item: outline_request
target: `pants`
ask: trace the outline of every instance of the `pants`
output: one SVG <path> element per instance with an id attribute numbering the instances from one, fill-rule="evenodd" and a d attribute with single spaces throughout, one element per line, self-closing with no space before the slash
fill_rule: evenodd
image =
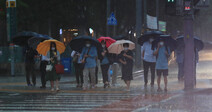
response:
<path id="1" fill-rule="evenodd" d="M 96 80 L 95 78 L 95 84 L 98 84 L 98 66 L 96 66 L 95 69 L 95 76 Z M 91 75 L 89 73 L 89 79 L 91 84 Z"/>
<path id="2" fill-rule="evenodd" d="M 36 85 L 36 77 L 34 71 L 34 64 L 32 63 L 27 63 L 25 64 L 26 74 L 26 80 L 28 85 L 31 84 L 30 79 L 30 74 L 32 78 L 33 85 Z"/>
<path id="3" fill-rule="evenodd" d="M 153 62 L 151 62 L 143 61 L 144 73 L 144 81 L 146 85 L 148 82 L 148 73 L 150 67 L 151 73 L 151 85 L 154 85 L 155 75 L 155 65 L 157 65 Z"/>
<path id="4" fill-rule="evenodd" d="M 103 79 L 103 83 L 109 82 L 108 79 L 108 70 L 110 65 L 108 64 L 104 64 L 106 65 L 101 65 L 102 75 Z"/>
<path id="5" fill-rule="evenodd" d="M 83 71 L 82 64 L 76 63 L 74 63 L 75 71 L 76 78 L 77 84 L 83 84 Z"/>
<path id="6" fill-rule="evenodd" d="M 112 66 L 113 75 L 112 76 L 112 85 L 116 84 L 117 83 L 117 79 L 118 69 L 119 66 L 118 63 L 114 63 Z"/>
<path id="7" fill-rule="evenodd" d="M 45 80 L 46 74 L 46 66 L 48 63 L 48 61 L 41 61 L 40 68 L 41 75 L 41 79 L 42 87 L 45 87 L 46 85 L 46 78 Z"/>
<path id="8" fill-rule="evenodd" d="M 90 72 L 90 75 L 91 79 L 90 77 L 91 82 L 91 86 L 94 86 L 96 82 L 95 71 L 95 67 L 91 68 L 84 68 L 83 73 L 83 78 L 84 82 L 83 87 L 88 87 L 89 74 Z"/>
<path id="9" fill-rule="evenodd" d="M 180 79 L 184 77 L 184 64 L 182 63 L 178 63 L 178 79 Z"/>

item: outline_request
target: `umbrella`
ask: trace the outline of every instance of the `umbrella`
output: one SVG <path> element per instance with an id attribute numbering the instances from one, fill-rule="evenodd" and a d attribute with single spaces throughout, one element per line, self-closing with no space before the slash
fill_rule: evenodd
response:
<path id="1" fill-rule="evenodd" d="M 118 54 L 120 54 L 124 49 L 123 44 L 125 43 L 129 43 L 129 49 L 131 50 L 135 49 L 135 44 L 132 42 L 128 40 L 119 40 L 114 43 L 112 44 L 111 45 L 108 49 L 109 53 Z"/>
<path id="2" fill-rule="evenodd" d="M 84 46 L 85 46 L 85 42 L 89 40 L 90 42 L 91 40 L 91 45 L 97 46 L 96 47 L 98 51 L 103 49 L 101 45 L 98 40 L 95 39 L 89 36 L 79 36 L 77 37 L 76 37 L 69 43 L 72 50 L 74 50 L 78 52 L 81 52 Z"/>
<path id="3" fill-rule="evenodd" d="M 45 40 L 53 39 L 54 38 L 47 36 L 49 35 L 38 35 L 34 37 L 33 37 L 28 40 L 28 45 L 34 49 L 36 49 L 39 43 L 44 41 Z"/>
<path id="4" fill-rule="evenodd" d="M 51 40 L 46 40 L 42 42 L 38 45 L 36 51 L 37 49 L 38 53 L 46 56 L 48 51 L 50 50 L 50 44 L 51 42 L 55 42 L 57 50 L 57 52 L 58 50 L 61 55 L 65 50 L 66 48 L 64 44 L 65 43 L 63 43 L 59 41 L 54 39 L 49 39 Z"/>
<path id="5" fill-rule="evenodd" d="M 196 36 L 194 36 L 194 45 L 198 50 L 199 51 L 203 49 L 204 48 L 204 44 L 202 40 L 201 40 Z M 184 45 L 184 36 L 181 36 L 177 37 L 176 41 L 177 39 L 177 45 L 179 46 L 180 45 Z"/>
<path id="6" fill-rule="evenodd" d="M 177 45 L 177 41 L 174 39 L 169 35 L 160 35 L 157 39 L 153 41 L 152 45 L 152 49 L 153 49 L 157 48 L 158 44 L 161 40 L 163 40 L 165 44 L 165 46 L 169 47 L 171 51 L 174 51 L 176 49 Z"/>
<path id="7" fill-rule="evenodd" d="M 39 34 L 34 32 L 28 31 L 24 31 L 19 33 L 13 37 L 12 42 L 17 45 L 24 46 L 26 46 L 28 43 L 28 39 L 30 39 L 32 37 L 38 36 Z"/>
<path id="8" fill-rule="evenodd" d="M 109 37 L 99 37 L 101 38 L 97 39 L 101 44 L 101 41 L 105 40 L 104 41 L 106 42 L 106 46 L 107 48 L 113 43 L 117 41 Z"/>
<path id="9" fill-rule="evenodd" d="M 142 35 L 142 36 L 138 38 L 138 44 L 143 45 L 144 42 L 149 41 L 149 38 L 151 38 L 155 39 L 159 36 L 164 34 L 160 31 L 148 31 L 143 34 L 145 35 Z"/>
<path id="10" fill-rule="evenodd" d="M 112 37 L 113 39 L 118 40 L 122 40 L 127 39 L 126 36 L 122 35 L 117 35 L 119 36 Z"/>

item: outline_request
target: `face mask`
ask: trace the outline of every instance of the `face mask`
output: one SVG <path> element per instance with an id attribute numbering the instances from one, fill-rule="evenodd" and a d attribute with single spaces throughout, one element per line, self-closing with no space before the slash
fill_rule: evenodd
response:
<path id="1" fill-rule="evenodd" d="M 152 42 L 155 40 L 153 39 L 148 40 L 151 42 Z"/>
<path id="2" fill-rule="evenodd" d="M 105 48 L 105 45 L 102 45 L 103 48 Z"/>
<path id="3" fill-rule="evenodd" d="M 164 44 L 164 42 L 160 42 L 160 45 L 163 46 Z"/>
<path id="4" fill-rule="evenodd" d="M 123 49 L 126 51 L 129 49 L 126 47 Z"/>
<path id="5" fill-rule="evenodd" d="M 55 50 L 55 48 L 51 48 L 51 50 Z"/>
<path id="6" fill-rule="evenodd" d="M 86 44 L 86 47 L 90 47 L 91 45 L 90 44 Z"/>

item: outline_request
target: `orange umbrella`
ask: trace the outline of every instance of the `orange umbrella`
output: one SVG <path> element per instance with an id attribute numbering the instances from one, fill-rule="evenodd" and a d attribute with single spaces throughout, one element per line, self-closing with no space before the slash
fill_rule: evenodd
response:
<path id="1" fill-rule="evenodd" d="M 46 40 L 42 42 L 38 45 L 36 51 L 37 49 L 38 53 L 46 56 L 48 51 L 50 50 L 50 43 L 53 42 L 56 44 L 57 52 L 58 50 L 61 55 L 65 50 L 66 48 L 64 44 L 65 43 L 63 43 L 59 41 L 54 39 L 49 39 L 51 40 Z"/>

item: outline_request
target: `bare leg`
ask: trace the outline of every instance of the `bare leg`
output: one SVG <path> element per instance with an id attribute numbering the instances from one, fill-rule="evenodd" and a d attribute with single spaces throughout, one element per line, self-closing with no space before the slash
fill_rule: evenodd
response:
<path id="1" fill-rule="evenodd" d="M 158 90 L 161 89 L 160 86 L 161 76 L 158 76 L 157 82 L 158 86 Z"/>
<path id="2" fill-rule="evenodd" d="M 59 91 L 59 82 L 60 81 L 56 80 L 56 90 Z"/>
<path id="3" fill-rule="evenodd" d="M 167 76 L 164 76 L 165 89 L 166 91 L 167 89 L 167 82 L 168 84 Z"/>
<path id="4" fill-rule="evenodd" d="M 54 91 L 54 81 L 50 81 L 51 83 L 51 90 Z"/>
<path id="5" fill-rule="evenodd" d="M 127 86 L 127 90 L 131 89 L 130 88 L 130 81 L 126 81 Z"/>

